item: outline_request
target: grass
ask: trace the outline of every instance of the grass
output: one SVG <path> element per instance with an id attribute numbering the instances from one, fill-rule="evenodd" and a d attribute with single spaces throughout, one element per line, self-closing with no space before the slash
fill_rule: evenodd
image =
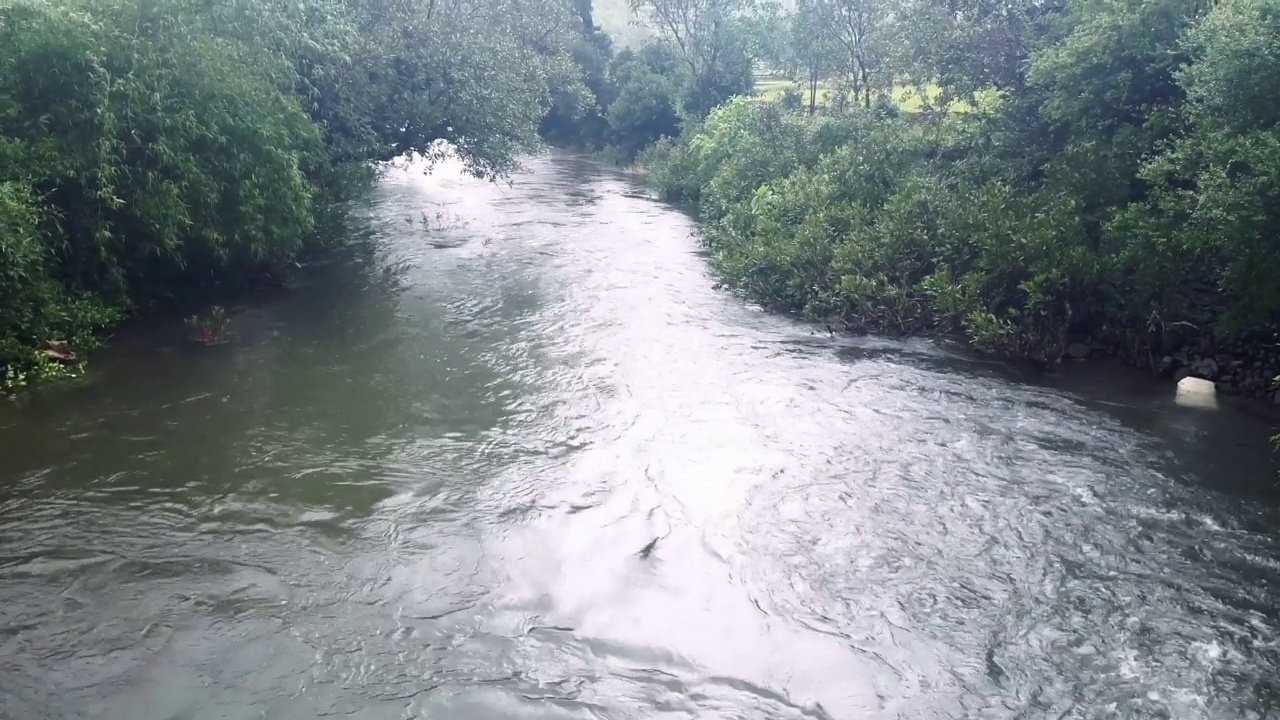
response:
<path id="1" fill-rule="evenodd" d="M 941 88 L 931 82 L 922 89 L 914 85 L 901 84 L 895 86 L 888 92 L 903 112 L 921 112 L 929 105 L 936 106 L 941 94 Z M 796 88 L 801 92 L 804 102 L 807 106 L 809 92 L 807 83 L 793 81 L 784 77 L 770 76 L 759 76 L 754 87 L 754 96 L 763 100 L 775 102 L 780 101 L 788 88 Z M 830 99 L 831 87 L 830 82 L 822 81 L 818 87 L 818 105 L 826 105 Z M 947 110 L 951 112 L 969 112 L 975 109 L 974 105 L 962 100 L 954 100 L 947 105 Z M 996 102 L 998 95 L 993 91 L 978 94 L 978 107 L 989 107 Z"/>

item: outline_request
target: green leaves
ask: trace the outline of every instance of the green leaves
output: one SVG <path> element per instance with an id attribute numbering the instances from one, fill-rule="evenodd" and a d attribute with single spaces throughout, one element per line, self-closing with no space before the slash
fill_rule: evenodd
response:
<path id="1" fill-rule="evenodd" d="M 315 236 L 316 217 L 333 215 L 354 178 L 370 179 L 371 164 L 409 153 L 439 158 L 446 140 L 474 174 L 493 177 L 514 168 L 519 154 L 538 146 L 537 127 L 550 103 L 550 86 L 570 68 L 571 10 L 560 0 L 480 0 L 463 4 L 413 0 L 371 6 L 349 0 L 317 0 L 302 6 L 287 0 L 217 3 L 192 0 L 25 0 L 0 4 L 0 258 L 0 366 L 13 364 L 25 378 L 33 345 L 54 336 L 88 345 L 88 332 L 126 311 L 173 302 L 181 295 L 251 282 L 283 269 Z"/>

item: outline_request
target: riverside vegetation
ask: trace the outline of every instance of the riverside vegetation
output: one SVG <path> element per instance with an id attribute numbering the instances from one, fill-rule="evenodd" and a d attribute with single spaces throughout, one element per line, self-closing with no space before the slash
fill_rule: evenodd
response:
<path id="1" fill-rule="evenodd" d="M 570 52 L 574 13 L 557 0 L 482 0 L 444 3 L 433 0 L 260 0 L 219 3 L 190 0 L 0 0 L 0 387 L 76 371 L 66 360 L 83 356 L 104 329 L 128 314 L 162 308 L 280 277 L 304 251 L 323 246 L 345 200 L 373 178 L 376 163 L 405 155 L 438 157 L 446 140 L 476 175 L 498 176 L 511 168 L 519 154 L 538 147 L 537 125 L 550 106 L 551 88 L 580 86 Z M 49 351 L 49 342 L 79 353 Z"/>
<path id="2" fill-rule="evenodd" d="M 752 0 L 633 0 L 631 14 L 649 27 L 644 44 L 620 48 L 596 24 L 590 0 L 421 0 L 204 3 L 200 0 L 8 0 L 0 9 L 0 355 L 9 383 L 67 371 L 48 341 L 86 351 L 100 331 L 124 315 L 275 277 L 311 248 L 322 247 L 344 199 L 372 180 L 375 163 L 412 153 L 437 158 L 446 140 L 476 174 L 498 177 L 541 141 L 608 153 L 622 162 L 641 162 L 664 197 L 692 205 L 726 284 L 769 307 L 834 321 L 856 331 L 957 333 L 982 349 L 1045 363 L 1106 351 L 1167 374 L 1196 374 L 1247 394 L 1268 394 L 1279 368 L 1280 260 L 1274 232 L 1280 211 L 1280 0 L 1053 0 L 800 0 L 788 10 Z M 753 69 L 795 78 L 795 87 L 752 98 Z"/>
<path id="3" fill-rule="evenodd" d="M 716 263 L 729 285 L 767 306 L 838 320 L 857 331 L 960 333 L 979 348 L 1046 363 L 1106 351 L 1163 373 L 1205 376 L 1231 391 L 1269 395 L 1280 366 L 1275 339 L 1280 315 L 1280 184 L 1280 111 L 1271 99 L 1280 95 L 1280 3 L 1270 0 L 1201 2 L 1005 3 L 961 2 L 954 13 L 909 0 L 884 13 L 854 0 L 816 0 L 798 10 L 813 16 L 795 32 L 805 38 L 864 9 L 861 44 L 831 39 L 828 55 L 816 59 L 801 52 L 796 63 L 804 80 L 844 83 L 861 101 L 827 109 L 792 98 L 790 104 L 732 101 L 651 154 L 652 176 L 665 197 L 695 204 Z M 931 78 L 944 100 L 970 100 L 965 112 L 908 113 L 878 99 L 904 77 Z M 976 95 L 995 91 L 995 101 L 975 102 Z"/>
<path id="4" fill-rule="evenodd" d="M 1280 370 L 1280 254 L 1275 231 L 1280 213 L 1280 115 L 1270 100 L 1280 89 L 1280 0 L 1132 0 L 1105 2 L 956 0 L 942 5 L 924 0 L 799 0 L 789 12 L 746 0 L 642 0 L 632 8 L 654 28 L 657 40 L 613 55 L 606 37 L 575 53 L 595 94 L 591 113 L 553 113 L 550 136 L 640 162 L 664 198 L 694 207 L 723 282 L 756 302 L 869 333 L 951 333 L 987 351 L 1044 364 L 1105 353 L 1177 378 L 1188 374 L 1213 380 L 1225 391 L 1280 399 L 1275 383 Z M 751 67 L 794 79 L 792 86 L 773 80 L 748 93 Z"/>

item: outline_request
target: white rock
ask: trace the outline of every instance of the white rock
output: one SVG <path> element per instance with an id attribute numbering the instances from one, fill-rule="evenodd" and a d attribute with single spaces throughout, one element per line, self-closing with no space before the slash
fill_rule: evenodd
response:
<path id="1" fill-rule="evenodd" d="M 1216 384 L 1210 381 L 1192 377 L 1186 377 L 1178 382 L 1175 398 L 1175 402 L 1179 405 L 1189 407 L 1194 407 L 1206 409 L 1217 409 Z"/>

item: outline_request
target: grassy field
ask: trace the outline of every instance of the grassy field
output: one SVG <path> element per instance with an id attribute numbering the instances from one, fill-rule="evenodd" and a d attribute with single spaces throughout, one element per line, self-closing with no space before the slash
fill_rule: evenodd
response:
<path id="1" fill-rule="evenodd" d="M 787 88 L 793 87 L 801 91 L 804 104 L 808 103 L 808 83 L 797 83 L 789 79 L 773 76 L 759 76 L 754 87 L 754 95 L 759 98 L 771 101 L 780 101 Z M 921 89 L 912 85 L 896 85 L 889 93 L 903 112 L 920 112 L 926 105 Z M 966 102 L 957 100 L 951 102 L 947 109 L 951 112 L 968 112 L 973 110 L 974 106 Z M 818 86 L 818 104 L 823 106 L 827 103 L 830 90 L 829 84 L 824 81 Z M 936 106 L 941 90 L 938 86 L 931 84 L 923 89 L 931 103 Z M 996 101 L 997 95 L 993 92 L 978 96 L 978 106 L 988 106 Z"/>

